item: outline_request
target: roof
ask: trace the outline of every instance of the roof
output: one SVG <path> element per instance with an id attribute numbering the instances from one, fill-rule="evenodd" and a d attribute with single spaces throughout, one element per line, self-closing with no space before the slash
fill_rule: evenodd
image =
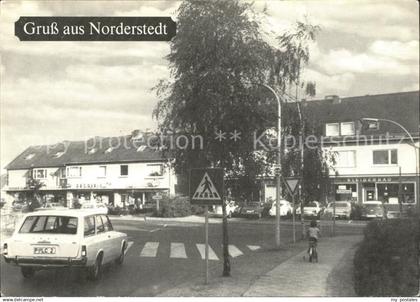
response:
<path id="1" fill-rule="evenodd" d="M 83 217 L 88 215 L 99 214 L 103 215 L 103 214 L 99 208 L 99 210 L 91 209 L 59 209 L 55 210 L 48 210 L 29 212 L 31 213 L 26 214 L 26 216 L 45 216 L 49 215 L 64 216 L 79 217 Z"/>
<path id="2" fill-rule="evenodd" d="M 106 163 L 141 162 L 149 162 L 164 161 L 163 153 L 153 148 L 146 147 L 145 139 L 135 139 L 130 135 L 126 136 L 114 137 L 97 137 L 84 141 L 64 141 L 53 145 L 31 146 L 25 150 L 6 166 L 6 170 L 24 169 L 46 167 L 59 167 L 68 165 L 83 164 Z"/>
<path id="3" fill-rule="evenodd" d="M 406 92 L 352 97 L 347 97 L 339 99 L 325 99 L 309 101 L 304 101 L 304 113 L 310 122 L 319 126 L 328 123 L 352 121 L 356 121 L 362 118 L 372 118 L 387 119 L 395 121 L 402 125 L 412 134 L 419 134 L 419 91 Z M 379 130 L 374 130 L 364 131 L 363 134 L 370 135 L 386 134 L 387 132 L 391 134 L 401 134 L 404 132 L 399 127 L 387 122 L 381 122 Z"/>

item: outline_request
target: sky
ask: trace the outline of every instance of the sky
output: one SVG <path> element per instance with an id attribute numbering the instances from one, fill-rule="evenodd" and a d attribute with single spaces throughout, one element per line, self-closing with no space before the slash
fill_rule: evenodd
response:
<path id="1" fill-rule="evenodd" d="M 20 42 L 14 35 L 14 22 L 21 16 L 171 16 L 176 20 L 177 1 L 31 1 L 3 0 L 0 4 L 0 96 L 1 138 L 0 165 L 2 169 L 29 145 L 53 144 L 65 140 L 82 140 L 95 136 L 110 136 L 130 134 L 133 129 L 156 129 L 157 123 L 151 116 L 158 99 L 151 90 L 159 80 L 169 78 L 168 62 L 164 59 L 170 50 L 168 42 Z M 316 41 L 311 47 L 310 63 L 304 74 L 305 79 L 316 82 L 317 98 L 322 98 L 326 95 L 353 96 L 419 90 L 419 15 L 418 2 L 414 0 L 373 1 L 369 0 L 327 1 L 257 1 L 253 2 L 256 10 L 262 12 L 265 7 L 268 14 L 264 27 L 269 34 L 275 36 L 291 29 L 296 22 L 307 20 L 322 27 Z"/>

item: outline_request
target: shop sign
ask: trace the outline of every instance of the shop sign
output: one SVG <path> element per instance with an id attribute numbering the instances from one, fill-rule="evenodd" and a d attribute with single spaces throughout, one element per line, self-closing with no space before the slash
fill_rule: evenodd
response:
<path id="1" fill-rule="evenodd" d="M 344 189 L 337 189 L 336 192 L 338 194 L 351 194 L 352 192 L 352 190 Z"/>
<path id="2" fill-rule="evenodd" d="M 110 183 L 102 184 L 104 183 L 99 184 L 93 183 L 94 184 L 84 183 L 77 183 L 79 184 L 75 184 L 74 187 L 76 189 L 104 189 L 109 187 L 110 185 Z"/>
<path id="3" fill-rule="evenodd" d="M 348 182 L 350 183 L 359 182 L 365 183 L 363 182 L 390 182 L 392 181 L 392 177 L 353 177 L 349 178 L 345 178 L 339 180 L 341 181 Z"/>

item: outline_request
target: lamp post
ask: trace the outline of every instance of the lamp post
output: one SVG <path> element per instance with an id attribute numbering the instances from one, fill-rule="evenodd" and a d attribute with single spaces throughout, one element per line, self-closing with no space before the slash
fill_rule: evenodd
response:
<path id="1" fill-rule="evenodd" d="M 415 142 L 412 136 L 406 128 L 399 123 L 395 121 L 387 119 L 379 118 L 362 118 L 361 121 L 371 122 L 375 122 L 377 123 L 380 121 L 388 122 L 393 124 L 397 126 L 403 130 L 411 140 L 415 155 L 415 166 L 416 192 L 416 196 L 417 200 L 414 201 L 416 201 L 417 211 L 420 212 L 420 205 L 419 194 L 420 190 L 419 189 L 420 185 L 419 178 L 419 164 L 417 150 L 418 149 L 420 148 L 415 145 Z"/>
<path id="2" fill-rule="evenodd" d="M 281 161 L 281 102 L 280 98 L 273 88 L 265 84 L 258 84 L 269 90 L 275 97 L 278 105 L 277 128 L 277 139 L 278 143 L 277 146 L 277 150 L 276 185 L 276 215 L 275 238 L 275 242 L 276 248 L 280 248 L 280 209 L 281 187 L 281 174 L 282 170 Z"/>

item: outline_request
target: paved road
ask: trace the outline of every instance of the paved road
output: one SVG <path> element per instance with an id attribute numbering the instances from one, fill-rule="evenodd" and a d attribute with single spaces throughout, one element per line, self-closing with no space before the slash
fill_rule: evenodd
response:
<path id="1" fill-rule="evenodd" d="M 2 258 L 1 263 L 1 290 L 3 294 L 10 296 L 154 296 L 191 279 L 202 278 L 204 265 L 204 227 L 198 223 L 171 223 L 135 221 L 113 220 L 115 229 L 126 232 L 131 243 L 123 267 L 110 266 L 106 269 L 102 279 L 98 282 L 87 281 L 83 271 L 75 269 L 49 270 L 37 272 L 35 278 L 28 280 L 23 279 L 19 268 L 11 265 L 6 265 Z M 241 263 L 252 261 L 259 249 L 269 249 L 273 246 L 274 232 L 273 223 L 248 223 L 244 221 L 229 224 L 230 252 L 232 258 L 242 257 Z M 222 259 L 222 224 L 210 224 L 209 228 L 210 258 L 210 268 L 220 265 Z M 337 227 L 336 235 L 349 234 L 361 234 L 362 226 L 342 224 Z M 282 242 L 290 242 L 292 238 L 292 225 L 282 225 L 281 232 Z M 324 233 L 329 233 L 329 226 L 324 226 Z M 298 226 L 297 234 L 301 233 Z"/>

